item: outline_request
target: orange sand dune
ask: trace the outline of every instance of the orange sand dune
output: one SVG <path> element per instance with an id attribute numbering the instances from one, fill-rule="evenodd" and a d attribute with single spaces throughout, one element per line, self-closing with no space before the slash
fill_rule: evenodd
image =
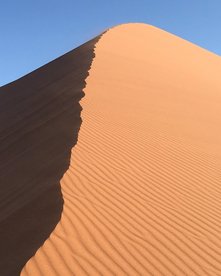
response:
<path id="1" fill-rule="evenodd" d="M 142 24 L 127 24 L 113 28 L 103 34 L 95 46 L 93 62 L 86 80 L 85 96 L 80 103 L 83 109 L 81 113 L 82 123 L 79 133 L 77 145 L 72 148 L 69 168 L 65 172 L 60 182 L 64 204 L 60 220 L 48 238 L 23 268 L 21 276 L 55 275 L 221 275 L 221 84 L 221 58 L 192 44 L 156 28 Z M 56 147 L 57 136 L 53 136 L 47 145 Z M 12 199 L 7 201 L 8 210 L 14 210 Z M 69 73 L 68 83 L 76 83 L 73 75 Z M 54 91 L 62 91 L 65 80 L 59 88 L 54 84 Z M 47 194 L 49 201 L 51 197 L 50 192 L 40 190 L 39 194 Z M 93 51 L 93 42 L 84 51 Z M 77 72 L 83 69 L 80 65 L 72 69 Z M 27 235 L 29 235 L 29 223 L 25 223 Z M 56 173 L 51 170 L 51 178 Z M 19 155 L 17 161 L 23 162 Z M 63 124 L 55 126 L 61 128 Z M 22 243 L 17 234 L 18 241 Z M 61 103 L 58 108 L 63 108 Z"/>

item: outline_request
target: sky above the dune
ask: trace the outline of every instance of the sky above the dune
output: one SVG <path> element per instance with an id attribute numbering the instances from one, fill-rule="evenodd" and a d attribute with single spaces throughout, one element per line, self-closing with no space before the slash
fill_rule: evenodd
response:
<path id="1" fill-rule="evenodd" d="M 141 22 L 153 25 L 190 41 L 221 56 L 221 0 L 83 0 L 79 1 L 69 0 L 40 0 L 36 1 L 30 0 L 8 0 L 6 1 L 0 1 L 0 86 L 12 81 L 28 73 L 92 38 L 108 28 L 118 24 L 133 22 Z"/>

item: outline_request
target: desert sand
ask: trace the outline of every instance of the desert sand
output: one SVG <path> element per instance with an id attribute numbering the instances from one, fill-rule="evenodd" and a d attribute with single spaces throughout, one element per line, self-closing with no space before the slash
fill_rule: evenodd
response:
<path id="1" fill-rule="evenodd" d="M 1 121 L 1 201 L 0 233 L 2 241 L 0 275 L 19 275 L 21 270 L 21 276 L 87 275 L 221 275 L 221 77 L 221 58 L 191 43 L 152 26 L 141 24 L 124 24 L 108 30 L 100 36 L 19 80 L 0 89 Z"/>

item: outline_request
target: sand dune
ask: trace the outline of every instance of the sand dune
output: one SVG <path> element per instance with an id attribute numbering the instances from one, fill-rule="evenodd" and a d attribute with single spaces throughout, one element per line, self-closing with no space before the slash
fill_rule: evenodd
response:
<path id="1" fill-rule="evenodd" d="M 7 192 L 2 197 L 2 204 L 7 205 L 3 213 L 5 222 L 19 211 L 22 201 L 29 211 L 29 222 L 20 216 L 19 220 L 25 225 L 27 237 L 32 234 L 31 222 L 34 218 L 31 207 L 36 194 L 48 197 L 48 202 L 53 201 L 53 196 L 48 189 L 47 180 L 53 178 L 50 187 L 59 187 L 59 178 L 64 205 L 54 223 L 48 222 L 51 232 L 43 230 L 39 224 L 37 235 L 45 231 L 45 235 L 28 254 L 35 254 L 22 269 L 21 276 L 44 275 L 221 275 L 221 133 L 220 129 L 221 107 L 221 58 L 184 40 L 151 26 L 140 24 L 126 24 L 111 29 L 95 40 L 79 48 L 71 60 L 77 59 L 72 71 L 72 61 L 67 66 L 70 56 L 66 56 L 66 63 L 59 65 L 54 62 L 33 73 L 29 77 L 3 88 L 2 97 L 14 98 L 11 104 L 15 106 L 18 122 L 11 119 L 13 124 L 6 123 L 2 136 L 9 144 L 5 150 L 11 147 L 11 142 L 16 136 L 18 141 L 12 149 L 13 163 L 7 159 L 7 150 L 2 160 L 4 181 L 10 180 L 7 185 L 1 184 Z M 50 146 L 50 153 L 46 154 L 46 165 L 43 156 L 29 165 L 44 178 L 35 183 L 36 175 L 30 173 L 29 186 L 24 187 L 22 175 L 17 175 L 13 183 L 11 176 L 19 161 L 23 165 L 23 150 L 19 151 L 23 138 L 16 133 L 27 131 L 26 118 L 29 111 L 35 119 L 42 104 L 42 97 L 35 101 L 30 95 L 17 96 L 24 87 L 31 89 L 37 98 L 37 93 L 34 89 L 39 82 L 36 75 L 47 83 L 48 76 L 55 76 L 46 84 L 42 84 L 41 90 L 47 100 L 44 104 L 52 106 L 36 122 L 44 124 L 49 116 L 63 108 L 71 112 L 72 108 L 66 109 L 72 98 L 63 98 L 65 89 L 63 85 L 68 84 L 68 95 L 84 90 L 85 96 L 80 102 L 83 111 L 77 114 L 77 121 L 64 120 L 58 112 L 55 122 L 60 118 L 60 122 L 52 128 L 59 129 L 67 127 L 69 140 L 74 127 L 78 139 L 68 143 L 66 157 L 55 163 L 62 170 L 56 175 L 56 167 L 50 167 L 50 163 L 61 153 L 67 138 L 62 130 L 59 135 L 51 130 L 45 133 L 41 125 L 38 130 L 41 135 L 32 146 L 33 137 L 28 140 L 28 145 L 46 150 Z M 15 236 L 13 252 L 4 259 L 8 266 L 3 275 L 7 275 L 10 256 L 12 267 L 16 264 L 15 254 L 23 254 L 15 249 L 25 244 L 25 238 L 17 233 L 15 220 L 13 236 Z M 51 89 L 51 93 L 60 93 L 55 104 L 48 95 L 47 84 Z M 37 212 L 44 218 L 43 224 L 52 216 L 54 206 L 49 213 Z M 34 152 L 38 157 L 38 151 L 29 150 L 25 160 L 32 160 Z M 3 121 L 15 117 L 15 112 L 6 116 L 2 112 L 1 117 Z M 56 75 L 57 68 L 66 68 L 63 77 Z M 43 136 L 49 140 L 43 146 L 39 143 Z M 3 240 L 5 251 L 10 240 Z M 75 90 L 80 75 L 80 89 Z M 86 66 L 82 66 L 82 55 L 85 57 Z M 27 113 L 23 116 L 21 112 L 25 107 Z M 54 67 L 54 72 L 50 73 L 50 66 Z M 44 165 L 42 171 L 38 171 L 39 166 Z M 85 76 L 86 88 L 82 83 Z M 30 239 L 26 246 L 30 249 Z M 81 117 L 82 124 L 78 133 Z M 79 97 L 75 99 L 77 107 Z M 49 169 L 50 175 L 45 174 Z"/>

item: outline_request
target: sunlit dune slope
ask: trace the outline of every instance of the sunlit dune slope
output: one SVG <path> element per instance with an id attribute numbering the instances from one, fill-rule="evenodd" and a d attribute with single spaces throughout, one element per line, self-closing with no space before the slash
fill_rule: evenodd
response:
<path id="1" fill-rule="evenodd" d="M 72 150 L 70 165 L 60 181 L 64 203 L 61 218 L 56 227 L 50 236 L 23 268 L 21 275 L 25 276 L 42 275 L 132 275 L 221 275 L 221 101 L 221 58 L 184 40 L 151 26 L 143 24 L 126 24 L 111 29 L 104 34 L 96 44 L 95 55 L 84 90 L 85 96 L 80 103 L 83 109 L 81 113 L 82 123 L 79 133 L 77 145 Z"/>

